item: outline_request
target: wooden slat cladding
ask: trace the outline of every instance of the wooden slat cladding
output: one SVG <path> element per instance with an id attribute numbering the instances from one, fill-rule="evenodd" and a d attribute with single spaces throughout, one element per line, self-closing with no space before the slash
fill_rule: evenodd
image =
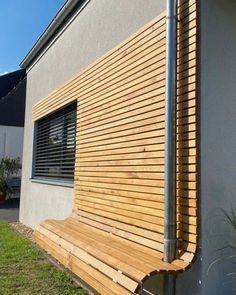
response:
<path id="1" fill-rule="evenodd" d="M 177 178 L 178 182 L 177 187 L 177 235 L 179 242 L 179 249 L 181 253 L 185 249 L 185 255 L 182 259 L 192 260 L 193 256 L 191 253 L 195 253 L 197 241 L 197 200 L 198 178 L 198 171 L 197 167 L 198 159 L 198 124 L 197 116 L 198 105 L 197 96 L 198 92 L 197 69 L 198 64 L 197 60 L 198 56 L 198 44 L 197 40 L 198 36 L 197 15 L 197 1 L 184 1 L 183 5 L 178 8 L 180 13 L 183 9 L 186 11 L 185 22 L 182 22 L 183 18 L 179 18 L 177 37 L 177 47 L 179 52 L 185 52 L 185 56 L 177 57 L 178 68 L 177 91 L 177 110 L 181 116 L 182 122 L 179 121 L 178 112 L 177 115 L 177 144 L 178 152 L 176 160 L 177 162 Z M 185 40 L 182 42 L 183 31 L 188 33 Z M 189 157 L 190 154 L 195 157 Z M 194 27 L 190 26 L 194 23 Z M 184 72 L 184 78 L 182 74 Z"/>
<path id="2" fill-rule="evenodd" d="M 165 103 L 165 18 L 163 14 L 98 62 L 38 104 L 33 108 L 33 116 L 35 120 L 70 102 L 77 98 L 77 126 L 75 176 L 75 190 L 74 207 L 84 212 L 91 213 L 129 224 L 152 231 L 155 238 L 155 232 L 163 235 L 164 151 L 164 125 Z M 161 245 L 157 248 L 162 249 Z"/>
<path id="3" fill-rule="evenodd" d="M 165 143 L 164 134 L 165 94 L 165 15 L 160 16 L 80 74 L 33 107 L 33 120 L 41 118 L 76 99 L 78 104 L 77 113 L 77 143 L 75 173 L 75 208 L 145 228 L 163 234 L 164 154 Z M 177 62 L 177 107 L 176 111 L 177 133 L 176 137 L 177 145 L 177 199 L 179 216 L 183 215 L 184 220 L 188 220 L 188 215 L 194 212 L 183 199 L 196 197 L 197 180 L 196 161 L 197 157 L 196 98 L 196 54 L 196 26 L 197 22 L 195 1 L 182 1 L 179 7 Z M 179 233 L 181 239 L 181 229 Z"/>
<path id="4" fill-rule="evenodd" d="M 164 205 L 165 95 L 165 48 L 165 14 L 161 15 L 131 37 L 33 107 L 33 120 L 37 120 L 77 100 L 77 119 L 74 208 L 71 217 L 63 221 L 45 221 L 35 233 L 36 241 L 76 273 L 86 280 L 102 294 L 109 294 L 109 288 L 101 285 L 110 277 L 117 294 L 135 294 L 144 278 L 151 274 L 162 271 L 181 271 L 188 267 L 194 256 L 197 242 L 198 134 L 198 102 L 197 98 L 198 68 L 198 46 L 197 42 L 198 24 L 196 0 L 180 0 L 178 8 L 177 43 L 176 136 L 176 188 L 177 210 L 177 230 L 179 258 L 169 265 L 163 263 Z"/>
<path id="5" fill-rule="evenodd" d="M 134 57 L 131 61 L 131 68 L 134 61 L 135 57 L 137 61 L 144 56 L 142 52 L 144 48 L 149 47 L 149 52 L 154 54 L 155 44 L 159 41 L 165 39 L 165 15 L 161 14 L 158 18 L 151 22 L 143 29 L 142 29 L 119 45 L 82 72 L 80 75 L 73 78 L 64 84 L 61 88 L 54 91 L 54 92 L 38 103 L 33 108 L 33 119 L 35 120 L 50 113 L 56 109 L 78 98 L 75 96 L 79 93 L 85 92 L 91 85 L 91 87 L 100 81 L 102 75 L 109 75 L 109 71 L 112 66 L 119 71 L 124 66 L 125 62 L 129 62 L 131 53 Z M 164 47 L 161 51 L 164 59 L 165 52 Z M 83 102 L 80 100 L 80 107 Z"/>

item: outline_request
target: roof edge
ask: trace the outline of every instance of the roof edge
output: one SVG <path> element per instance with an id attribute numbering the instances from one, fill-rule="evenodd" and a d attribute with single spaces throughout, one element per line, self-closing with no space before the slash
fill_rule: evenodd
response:
<path id="1" fill-rule="evenodd" d="M 33 46 L 20 64 L 21 69 L 22 68 L 27 68 L 30 64 L 36 57 L 41 50 L 42 50 L 45 45 L 56 32 L 62 23 L 68 16 L 71 13 L 78 3 L 83 2 L 83 0 L 67 0 L 65 4 L 61 8 L 45 30 L 41 35 Z"/>

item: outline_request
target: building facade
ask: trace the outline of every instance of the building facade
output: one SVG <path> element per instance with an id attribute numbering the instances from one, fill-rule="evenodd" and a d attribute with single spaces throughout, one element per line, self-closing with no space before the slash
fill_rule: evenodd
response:
<path id="1" fill-rule="evenodd" d="M 198 227 L 190 222 L 192 232 L 188 230 L 188 237 L 194 239 L 194 230 L 198 232 L 198 250 L 195 256 L 195 261 L 191 268 L 177 277 L 177 294 L 235 294 L 235 281 L 227 275 L 233 272 L 232 265 L 223 258 L 230 255 L 230 249 L 216 250 L 227 245 L 235 238 L 222 210 L 229 212 L 235 203 L 235 135 L 235 107 L 234 90 L 235 52 L 234 41 L 235 5 L 234 1 L 208 0 L 206 1 L 185 1 L 181 2 L 191 11 L 193 7 L 198 16 L 199 27 L 195 34 L 198 49 L 194 59 L 198 64 L 197 81 L 191 82 L 197 84 L 197 105 L 194 111 L 198 116 L 198 130 L 196 130 L 198 143 L 197 166 L 198 183 L 197 206 L 197 215 L 195 216 L 196 206 L 191 205 L 193 197 L 188 199 L 188 213 L 182 214 L 191 220 L 192 216 L 198 220 Z M 79 208 L 85 200 L 73 201 L 75 191 L 73 182 L 68 181 L 69 169 L 63 172 L 64 181 L 56 181 L 59 171 L 50 166 L 50 173 L 57 176 L 50 179 L 43 177 L 43 169 L 39 151 L 36 146 L 35 133 L 40 138 L 40 126 L 51 126 L 49 122 L 40 121 L 40 113 L 46 113 L 59 103 L 55 99 L 62 86 L 67 87 L 66 81 L 79 74 L 98 59 L 153 19 L 165 11 L 166 2 L 150 0 L 144 1 L 138 0 L 124 1 L 92 0 L 90 1 L 74 1 L 74 6 L 64 14 L 65 9 L 58 13 L 59 23 L 55 28 L 53 22 L 48 26 L 54 30 L 46 30 L 42 36 L 22 63 L 27 70 L 27 90 L 23 166 L 23 179 L 21 196 L 20 221 L 33 228 L 46 219 L 54 219 L 61 220 L 67 218 L 75 207 Z M 59 127 L 55 123 L 51 129 L 42 129 L 42 134 L 47 133 L 55 145 L 66 140 L 63 150 L 69 153 L 71 147 L 65 134 L 71 134 L 68 126 Z M 145 289 L 154 294 L 162 291 L 162 275 L 157 275 L 145 282 Z M 46 105 L 48 109 L 39 103 L 46 97 L 52 99 L 53 103 Z M 53 131 L 58 128 L 68 130 L 55 138 Z M 68 121 L 68 113 L 60 114 L 54 113 L 54 119 L 59 116 Z M 77 107 L 79 113 L 81 107 L 78 100 Z M 82 138 L 81 143 L 86 146 L 86 140 Z M 41 177 L 35 177 L 35 173 L 41 175 Z M 186 52 L 187 56 L 194 53 Z M 91 138 L 85 136 L 90 142 Z"/>

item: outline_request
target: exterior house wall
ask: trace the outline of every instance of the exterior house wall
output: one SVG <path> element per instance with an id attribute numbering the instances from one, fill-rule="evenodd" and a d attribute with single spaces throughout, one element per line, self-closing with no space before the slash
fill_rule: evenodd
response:
<path id="1" fill-rule="evenodd" d="M 4 157 L 8 157 L 13 158 L 20 157 L 21 160 L 22 158 L 23 148 L 23 144 L 24 128 L 22 127 L 6 126 L 0 125 L 0 159 Z"/>
<path id="2" fill-rule="evenodd" d="M 224 294 L 233 295 L 236 291 L 235 280 L 227 274 L 235 272 L 235 264 L 228 263 L 224 258 L 232 254 L 229 248 L 219 250 L 231 242 L 235 242 L 235 234 L 232 230 L 222 210 L 230 213 L 231 208 L 236 209 L 236 172 L 235 168 L 236 150 L 235 145 L 236 141 L 236 101 L 235 97 L 236 89 L 235 83 L 236 63 L 235 39 L 236 17 L 236 3 L 232 0 L 227 1 L 219 0 L 202 0 L 200 4 L 200 25 L 201 29 L 200 40 L 201 63 L 200 84 L 200 151 L 200 170 L 201 178 L 199 210 L 200 236 L 198 259 L 191 269 L 177 277 L 177 294 L 192 295 Z"/>
<path id="3" fill-rule="evenodd" d="M 231 208 L 236 209 L 236 90 L 236 85 L 235 81 L 236 73 L 236 2 L 233 0 L 203 0 L 201 4 L 201 118 L 201 233 L 202 285 L 203 295 L 214 294 L 225 294 L 230 295 L 236 293 L 236 281 L 228 275 L 231 271 L 235 273 L 235 264 L 226 263 L 222 258 L 233 253 L 229 249 L 219 250 L 230 242 L 235 242 L 235 236 L 226 220 L 222 209 L 230 213 Z M 209 267 L 218 258 L 222 259 L 216 263 Z"/>
<path id="4" fill-rule="evenodd" d="M 26 181 L 22 182 L 20 217 L 21 221 L 29 226 L 34 227 L 45 219 L 50 218 L 63 219 L 71 213 L 72 205 L 73 189 L 61 186 L 55 186 L 31 182 L 32 164 L 33 138 L 32 106 L 64 82 L 80 72 L 84 68 L 136 31 L 145 24 L 159 14 L 165 9 L 165 1 L 148 0 L 144 2 L 141 0 L 122 1 L 110 0 L 92 0 L 86 7 L 43 56 L 27 74 L 27 95 L 26 104 L 23 171 L 23 177 Z M 145 13 L 142 12 L 145 5 Z"/>
<path id="5" fill-rule="evenodd" d="M 229 211 L 235 202 L 235 157 L 236 159 L 235 138 L 236 115 L 235 84 L 236 57 L 235 44 L 235 15 L 236 3 L 232 0 L 227 1 L 219 0 L 201 1 L 201 107 L 200 111 L 201 123 L 201 194 L 200 206 L 201 226 L 199 259 L 190 270 L 178 276 L 177 283 L 177 294 L 191 295 L 226 294 L 235 294 L 235 281 L 228 278 L 227 274 L 230 270 L 230 266 L 222 261 L 214 265 L 209 269 L 210 263 L 228 252 L 215 251 L 232 239 L 233 235 L 220 208 Z M 165 1 L 145 1 L 145 15 L 143 11 L 143 1 L 103 1 L 93 0 L 86 8 L 36 65 L 31 70 L 28 74 L 26 117 L 26 125 L 24 149 L 23 177 L 28 180 L 31 176 L 33 125 L 31 118 L 32 106 L 69 78 L 77 73 L 151 19 L 164 10 Z M 25 181 L 22 188 L 21 222 L 33 227 L 47 217 L 61 219 L 71 213 L 73 190 L 69 188 L 52 186 Z M 157 286 L 158 280 L 153 279 L 147 283 L 147 289 L 157 292 Z M 74 41 L 78 39 L 78 48 L 73 47 Z M 51 72 L 48 76 L 41 73 L 47 73 L 49 68 Z"/>
<path id="6" fill-rule="evenodd" d="M 33 108 L 34 118 L 35 119 L 36 119 L 57 108 L 58 101 L 60 100 L 59 104 L 63 104 L 64 99 L 68 102 L 68 97 L 70 97 L 70 95 L 66 96 L 62 95 L 57 98 L 57 95 L 55 91 L 54 93 L 53 98 L 55 101 L 55 105 L 52 101 L 49 96 L 42 102 L 42 101 Z M 153 278 L 145 284 L 145 288 L 152 291 L 155 295 L 157 291 L 158 292 L 157 284 L 161 282 L 163 277 L 159 276 L 155 278 Z M 179 284 L 178 283 L 180 292 L 184 292 L 182 291 L 185 290 L 185 286 L 183 289 L 184 284 L 188 285 L 190 279 L 192 282 L 192 277 L 189 275 L 186 279 L 186 277 L 182 278 L 180 283 Z M 193 91 L 193 96 L 190 95 L 191 98 L 195 98 L 194 90 L 196 85 L 192 85 L 188 88 L 192 90 L 189 91 Z M 70 92 L 67 84 L 65 85 L 66 89 Z M 191 79 L 191 81 L 195 81 L 194 79 Z M 185 60 L 189 58 L 185 57 Z M 60 89 L 58 93 L 61 93 Z M 39 106 L 39 109 L 37 109 L 37 106 Z M 80 113 L 80 110 L 78 110 L 78 113 Z M 79 95 L 79 90 L 78 92 L 78 97 Z M 199 267 L 196 269 L 199 270 Z M 182 86 L 181 81 L 180 84 Z M 180 103 L 183 101 L 179 101 Z M 197 282 L 197 278 L 196 276 L 196 280 Z M 190 56 L 192 56 L 191 53 Z M 74 99 L 73 96 L 72 99 Z M 49 103 L 49 105 L 46 104 Z M 194 82 L 192 83 L 195 84 Z M 186 137 L 186 132 L 185 135 Z M 194 273 L 193 271 L 192 274 Z"/>

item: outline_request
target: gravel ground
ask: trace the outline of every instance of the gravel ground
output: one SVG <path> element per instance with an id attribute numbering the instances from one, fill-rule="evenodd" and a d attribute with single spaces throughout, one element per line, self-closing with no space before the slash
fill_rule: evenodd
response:
<path id="1" fill-rule="evenodd" d="M 11 222 L 13 223 L 9 223 L 9 224 L 13 229 L 21 234 L 25 237 L 30 240 L 32 240 L 32 236 L 33 230 L 30 228 L 26 226 L 19 222 Z"/>

